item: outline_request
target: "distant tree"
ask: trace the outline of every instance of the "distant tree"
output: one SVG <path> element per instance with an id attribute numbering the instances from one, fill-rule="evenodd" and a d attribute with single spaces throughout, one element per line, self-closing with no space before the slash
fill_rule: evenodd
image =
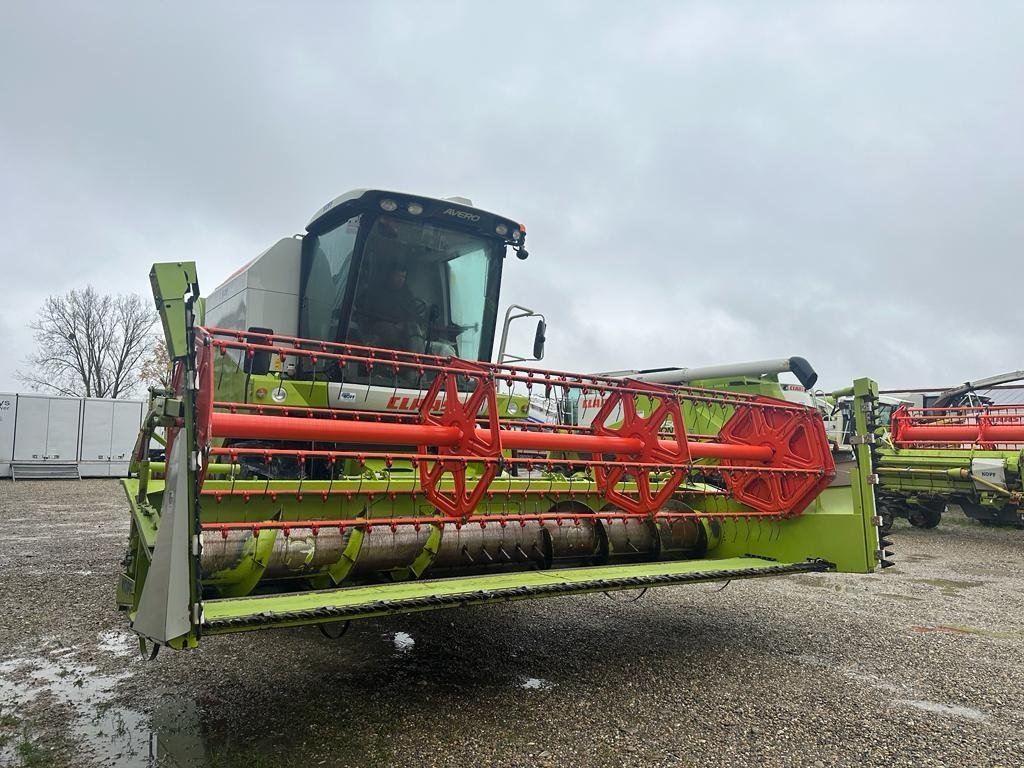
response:
<path id="1" fill-rule="evenodd" d="M 166 389 L 170 387 L 173 369 L 166 347 L 166 341 L 159 336 L 151 346 L 149 351 L 143 360 L 140 372 L 139 379 L 141 384 L 148 387 L 156 387 Z"/>
<path id="2" fill-rule="evenodd" d="M 122 398 L 136 393 L 143 357 L 152 345 L 153 327 L 157 319 L 155 311 L 137 295 L 104 295 L 89 286 L 60 295 L 48 297 L 36 318 L 29 326 L 33 330 L 37 348 L 25 361 L 29 369 L 15 373 L 18 379 L 33 389 L 74 396 Z"/>

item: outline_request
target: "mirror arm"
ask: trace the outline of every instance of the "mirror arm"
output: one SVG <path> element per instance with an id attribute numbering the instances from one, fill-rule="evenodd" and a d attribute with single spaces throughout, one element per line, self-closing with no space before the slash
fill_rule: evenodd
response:
<path id="1" fill-rule="evenodd" d="M 536 317 L 546 322 L 544 315 L 524 306 L 516 304 L 511 304 L 506 311 L 503 326 L 497 361 L 499 365 L 507 362 L 512 363 L 529 361 L 531 359 L 506 353 L 510 324 L 515 320 L 527 317 Z"/>

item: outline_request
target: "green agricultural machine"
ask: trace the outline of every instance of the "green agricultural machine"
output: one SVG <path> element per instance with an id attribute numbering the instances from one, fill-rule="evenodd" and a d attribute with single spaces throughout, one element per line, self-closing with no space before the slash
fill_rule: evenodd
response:
<path id="1" fill-rule="evenodd" d="M 150 276 L 175 374 L 170 389 L 155 392 L 124 487 L 131 510 L 131 532 L 117 599 L 144 647 L 185 649 L 217 634 L 309 624 L 335 636 L 352 620 L 508 600 L 833 570 L 865 574 L 889 563 L 879 538 L 867 441 L 857 448 L 859 470 L 838 481 L 821 420 L 815 410 L 785 401 L 776 377 L 748 377 L 735 391 L 668 384 L 622 375 L 577 374 L 530 367 L 505 351 L 512 320 L 537 314 L 520 307 L 505 314 L 499 365 L 490 361 L 497 329 L 500 278 L 508 250 L 525 260 L 525 227 L 458 199 L 443 200 L 376 190 L 358 190 L 332 201 L 309 222 L 304 235 L 281 240 L 202 300 L 192 262 L 156 264 Z M 878 392 L 873 382 L 856 383 L 857 402 L 870 403 Z M 544 356 L 544 319 L 539 320 L 531 361 Z M 149 446 L 156 439 L 165 442 L 165 461 L 153 459 Z M 858 408 L 860 434 L 871 426 Z"/>
<path id="2" fill-rule="evenodd" d="M 873 446 L 873 459 L 879 480 L 877 495 L 884 530 L 890 528 L 894 517 L 905 517 L 916 527 L 932 528 L 938 525 L 946 505 L 955 503 L 970 517 L 986 524 L 1007 524 L 1024 525 L 1024 484 L 1021 479 L 1024 460 L 1024 406 L 984 404 L 971 406 L 915 408 L 904 406 L 893 412 L 889 428 Z"/>

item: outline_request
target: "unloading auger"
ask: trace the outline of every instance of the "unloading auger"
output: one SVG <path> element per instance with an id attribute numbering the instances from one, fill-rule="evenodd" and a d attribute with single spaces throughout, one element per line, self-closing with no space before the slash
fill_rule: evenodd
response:
<path id="1" fill-rule="evenodd" d="M 879 542 L 867 453 L 849 485 L 838 483 L 821 419 L 815 411 L 780 399 L 779 384 L 761 380 L 755 393 L 674 386 L 608 375 L 588 375 L 488 363 L 497 315 L 497 285 L 505 246 L 525 258 L 524 227 L 461 203 L 362 189 L 338 199 L 315 216 L 303 238 L 282 240 L 203 301 L 192 262 L 156 264 L 150 276 L 174 370 L 173 385 L 155 394 L 135 452 L 135 476 L 124 481 L 133 523 L 117 599 L 143 643 L 182 649 L 214 634 L 299 625 L 328 625 L 377 616 L 517 599 L 816 571 L 868 572 L 887 561 Z M 374 292 L 386 293 L 411 310 L 399 324 L 386 317 Z M 150 457 L 152 440 L 165 439 L 165 460 Z M 862 379 L 861 396 L 870 397 L 875 385 Z M 407 278 L 425 300 L 410 300 Z M 542 356 L 543 321 L 534 347 Z"/>

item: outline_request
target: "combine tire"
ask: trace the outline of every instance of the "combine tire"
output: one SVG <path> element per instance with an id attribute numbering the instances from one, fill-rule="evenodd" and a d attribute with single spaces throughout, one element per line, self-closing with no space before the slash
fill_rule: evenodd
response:
<path id="1" fill-rule="evenodd" d="M 966 516 L 976 521 L 981 525 L 993 527 L 998 526 L 1014 526 L 1019 528 L 1024 527 L 1024 522 L 1019 518 L 1017 509 L 1012 507 L 1006 507 L 999 509 L 971 503 L 961 502 L 959 505 Z"/>
<path id="2" fill-rule="evenodd" d="M 880 504 L 879 504 L 877 509 L 880 520 L 879 530 L 882 535 L 885 535 L 891 532 L 894 522 L 894 515 L 888 508 Z"/>
<path id="3" fill-rule="evenodd" d="M 908 520 L 912 526 L 920 528 L 929 529 L 934 528 L 940 524 L 943 507 L 939 506 L 919 506 L 911 509 L 908 514 Z"/>
<path id="4" fill-rule="evenodd" d="M 886 534 L 890 533 L 894 523 L 894 519 L 892 514 L 886 511 L 881 514 L 881 523 L 879 527 L 881 533 Z"/>

